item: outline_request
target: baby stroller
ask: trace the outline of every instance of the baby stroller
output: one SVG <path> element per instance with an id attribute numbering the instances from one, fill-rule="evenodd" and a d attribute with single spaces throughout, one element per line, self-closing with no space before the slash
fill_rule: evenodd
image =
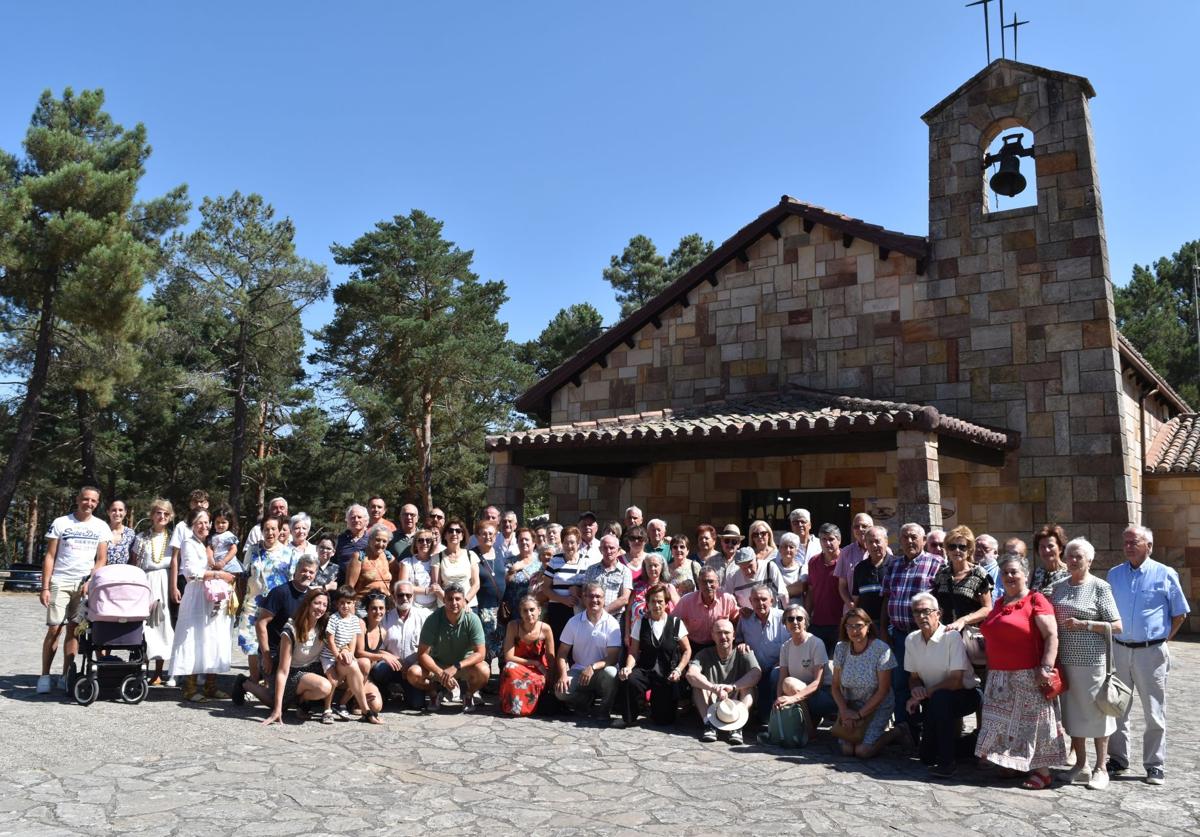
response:
<path id="1" fill-rule="evenodd" d="M 140 702 L 147 696 L 149 689 L 146 666 L 146 647 L 143 636 L 143 622 L 150 617 L 151 591 L 145 572 L 136 566 L 125 564 L 100 567 L 93 573 L 88 589 L 86 615 L 88 620 L 80 626 L 79 659 L 83 668 L 77 673 L 72 665 L 68 691 L 79 705 L 88 706 L 96 700 L 102 687 L 119 686 L 119 695 L 125 703 L 135 704 Z M 127 659 L 122 659 L 116 652 L 127 653 Z"/>

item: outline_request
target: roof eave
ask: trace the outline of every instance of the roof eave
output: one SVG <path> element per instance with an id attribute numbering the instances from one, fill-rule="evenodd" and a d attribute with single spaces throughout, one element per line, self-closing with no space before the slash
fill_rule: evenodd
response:
<path id="1" fill-rule="evenodd" d="M 1035 65 L 1003 58 L 997 58 L 957 88 L 922 115 L 922 120 L 929 124 L 952 102 L 958 99 L 969 89 L 976 85 L 982 78 L 1002 66 L 1007 66 L 1033 74 L 1067 81 L 1079 85 L 1087 99 L 1094 98 L 1096 94 L 1091 82 L 1085 77 L 1048 69 Z"/>

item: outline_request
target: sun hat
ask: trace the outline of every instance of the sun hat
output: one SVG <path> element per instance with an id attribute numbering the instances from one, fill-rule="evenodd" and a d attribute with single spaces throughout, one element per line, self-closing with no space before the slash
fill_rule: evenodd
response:
<path id="1" fill-rule="evenodd" d="M 725 698 L 709 707 L 706 722 L 719 730 L 727 731 L 739 729 L 748 722 L 748 708 L 743 702 L 729 698 Z"/>

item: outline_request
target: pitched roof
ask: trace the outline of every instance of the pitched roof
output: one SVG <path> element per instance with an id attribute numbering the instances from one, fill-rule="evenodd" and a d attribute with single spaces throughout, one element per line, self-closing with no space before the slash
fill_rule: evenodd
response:
<path id="1" fill-rule="evenodd" d="M 1190 413 L 1174 417 L 1160 427 L 1146 455 L 1145 472 L 1157 474 L 1200 474 L 1200 414 Z"/>
<path id="2" fill-rule="evenodd" d="M 578 422 L 487 437 L 485 448 L 488 452 L 508 449 L 653 446 L 657 444 L 833 435 L 916 429 L 939 434 L 998 451 L 1014 450 L 1020 443 L 1020 433 L 978 424 L 947 415 L 930 406 L 851 397 L 804 387 L 794 387 L 778 394 L 718 402 L 678 410 L 667 409 Z"/>
<path id="3" fill-rule="evenodd" d="M 706 280 L 715 285 L 717 271 L 735 259 L 744 261 L 745 249 L 766 234 L 779 235 L 778 225 L 789 216 L 798 216 L 806 222 L 828 227 L 850 237 L 866 240 L 880 247 L 880 258 L 885 260 L 892 251 L 912 257 L 918 260 L 918 273 L 923 273 L 929 250 L 928 238 L 895 231 L 783 195 L 779 202 L 737 232 L 697 265 L 640 308 L 609 329 L 520 396 L 515 403 L 519 410 L 547 417 L 550 396 L 567 383 L 578 380 L 578 376 L 593 364 L 599 362 L 624 340 L 632 344 L 633 336 L 648 324 L 658 325 L 664 312 L 684 298 L 694 288 Z"/>
<path id="4" fill-rule="evenodd" d="M 1162 397 L 1167 401 L 1180 413 L 1192 413 L 1192 408 L 1167 382 L 1154 368 L 1149 362 L 1134 346 L 1125 335 L 1118 331 L 1118 348 L 1122 362 L 1158 390 Z"/>
<path id="5" fill-rule="evenodd" d="M 1008 67 L 1034 75 L 1058 79 L 1079 85 L 1087 98 L 1094 98 L 1096 94 L 1091 82 L 1085 77 L 1074 75 L 1004 58 L 997 58 L 928 110 L 921 118 L 927 123 L 931 121 L 952 102 L 958 99 L 970 88 L 974 86 L 984 77 L 1003 67 Z"/>

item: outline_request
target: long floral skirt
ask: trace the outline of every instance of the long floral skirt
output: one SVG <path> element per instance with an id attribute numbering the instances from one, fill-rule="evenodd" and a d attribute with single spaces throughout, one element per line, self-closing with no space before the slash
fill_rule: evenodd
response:
<path id="1" fill-rule="evenodd" d="M 1058 703 L 1043 696 L 1036 682 L 1035 669 L 1011 671 L 989 671 L 982 709 L 982 723 L 977 737 L 976 755 L 1002 767 L 1023 772 L 1064 764 L 1066 758 L 1066 740 L 1060 721 Z"/>
<path id="2" fill-rule="evenodd" d="M 546 675 L 538 670 L 518 663 L 508 662 L 502 669 L 499 695 L 501 713 L 513 716 L 529 716 L 534 712 L 539 698 L 546 685 Z"/>

